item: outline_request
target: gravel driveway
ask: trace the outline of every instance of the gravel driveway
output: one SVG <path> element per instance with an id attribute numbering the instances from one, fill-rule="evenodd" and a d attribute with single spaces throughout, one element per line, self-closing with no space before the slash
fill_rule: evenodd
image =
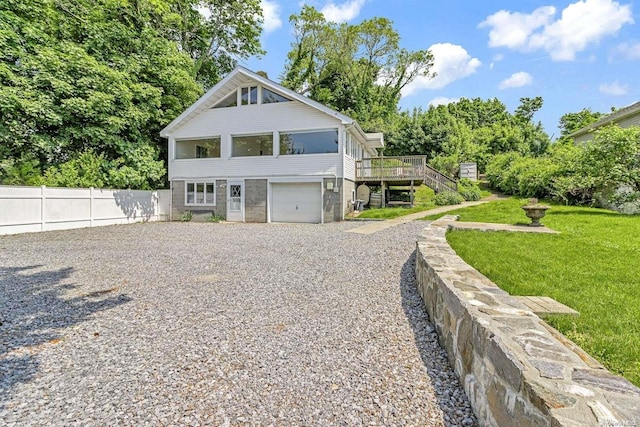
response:
<path id="1" fill-rule="evenodd" d="M 390 425 L 440 426 L 445 425 L 476 425 L 464 394 L 446 362 L 415 287 L 413 250 L 423 223 L 413 222 L 367 236 L 344 232 L 361 224 L 347 222 L 322 225 L 152 223 L 0 237 L 0 425 Z"/>

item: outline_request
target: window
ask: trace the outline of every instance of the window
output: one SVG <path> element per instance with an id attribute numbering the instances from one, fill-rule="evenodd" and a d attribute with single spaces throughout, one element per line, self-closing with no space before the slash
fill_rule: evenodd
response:
<path id="1" fill-rule="evenodd" d="M 262 135 L 232 136 L 232 157 L 255 156 L 273 156 L 273 134 L 264 134 Z"/>
<path id="2" fill-rule="evenodd" d="M 175 158 L 179 159 L 216 158 L 220 158 L 220 148 L 221 144 L 220 137 L 213 137 L 211 138 L 201 139 L 179 140 L 175 140 Z"/>
<path id="3" fill-rule="evenodd" d="M 237 106 L 237 90 L 234 90 L 234 91 L 217 104 L 212 108 L 222 108 L 233 107 Z"/>
<path id="4" fill-rule="evenodd" d="M 185 201 L 185 205 L 215 205 L 215 181 L 211 181 L 207 182 L 186 182 Z"/>
<path id="5" fill-rule="evenodd" d="M 290 102 L 291 100 L 283 96 L 269 90 L 263 87 L 262 90 L 262 104 L 275 103 L 286 102 Z"/>
<path id="6" fill-rule="evenodd" d="M 286 155 L 309 154 L 334 153 L 338 153 L 338 129 L 331 130 L 315 131 L 304 132 L 286 133 L 280 133 L 280 155 Z"/>
<path id="7" fill-rule="evenodd" d="M 241 88 L 241 105 L 257 104 L 258 100 L 258 87 L 256 86 L 247 87 Z"/>

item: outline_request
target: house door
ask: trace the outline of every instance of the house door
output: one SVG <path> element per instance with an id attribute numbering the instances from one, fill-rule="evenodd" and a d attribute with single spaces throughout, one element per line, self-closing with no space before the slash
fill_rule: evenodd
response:
<path id="1" fill-rule="evenodd" d="M 245 203 L 244 186 L 244 181 L 228 181 L 227 186 L 227 221 L 244 222 L 244 207 Z"/>

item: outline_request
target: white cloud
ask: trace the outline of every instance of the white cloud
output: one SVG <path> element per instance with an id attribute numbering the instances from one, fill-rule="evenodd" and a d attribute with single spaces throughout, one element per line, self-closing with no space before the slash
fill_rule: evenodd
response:
<path id="1" fill-rule="evenodd" d="M 556 8 L 552 6 L 544 6 L 536 9 L 530 14 L 526 14 L 502 10 L 488 17 L 479 24 L 480 28 L 489 27 L 489 47 L 504 47 L 525 52 L 533 51 L 541 49 L 547 51 L 554 61 L 567 61 L 574 60 L 576 53 L 585 50 L 589 45 L 598 43 L 603 37 L 615 34 L 624 24 L 634 24 L 630 5 L 623 5 L 613 0 L 580 0 L 569 5 L 563 10 L 559 19 L 555 20 Z"/>
<path id="2" fill-rule="evenodd" d="M 504 80 L 499 84 L 498 88 L 501 90 L 505 89 L 521 87 L 530 85 L 533 81 L 532 77 L 529 73 L 525 72 L 518 72 L 513 74 L 508 78 Z"/>
<path id="3" fill-rule="evenodd" d="M 616 51 L 615 49 L 616 56 L 620 56 L 625 59 L 629 60 L 633 60 L 640 59 L 640 42 L 632 43 L 625 42 L 617 46 Z"/>
<path id="4" fill-rule="evenodd" d="M 437 97 L 429 101 L 428 105 L 431 106 L 436 107 L 440 105 L 447 105 L 451 103 L 455 103 L 459 101 L 461 99 L 459 98 L 458 98 Z"/>
<path id="5" fill-rule="evenodd" d="M 629 91 L 629 87 L 626 85 L 622 85 L 617 81 L 611 83 L 605 83 L 601 84 L 599 88 L 599 92 L 606 95 L 619 96 L 626 95 Z"/>
<path id="6" fill-rule="evenodd" d="M 405 87 L 402 92 L 402 96 L 407 96 L 423 89 L 438 89 L 443 88 L 455 81 L 466 77 L 474 73 L 482 65 L 479 59 L 471 57 L 467 51 L 461 46 L 448 43 L 433 44 L 429 49 L 432 53 L 434 57 L 434 64 L 430 71 L 436 74 L 434 78 L 419 76 L 410 84 Z"/>
<path id="7" fill-rule="evenodd" d="M 550 23 L 551 19 L 556 12 L 556 8 L 552 6 L 545 6 L 536 9 L 530 14 L 524 14 L 517 12 L 512 13 L 508 11 L 502 10 L 490 16 L 484 21 L 479 24 L 479 28 L 491 27 L 489 35 L 489 47 L 505 47 L 513 49 L 518 49 L 526 46 L 531 35 L 535 30 Z"/>
<path id="8" fill-rule="evenodd" d="M 337 4 L 333 2 L 330 2 L 323 7 L 320 11 L 324 16 L 327 21 L 336 22 L 338 23 L 351 21 L 359 14 L 366 1 L 367 0 L 349 0 L 341 4 Z"/>
<path id="9" fill-rule="evenodd" d="M 264 21 L 263 26 L 265 33 L 269 33 L 281 27 L 282 25 L 282 21 L 280 17 L 280 5 L 274 1 L 270 0 L 261 0 L 261 6 L 262 8 Z"/>

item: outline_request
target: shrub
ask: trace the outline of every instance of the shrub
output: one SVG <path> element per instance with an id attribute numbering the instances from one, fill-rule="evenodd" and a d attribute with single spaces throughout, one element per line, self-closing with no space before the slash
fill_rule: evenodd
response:
<path id="1" fill-rule="evenodd" d="M 186 211 L 180 215 L 180 221 L 184 222 L 188 222 L 192 220 L 193 216 L 193 213 L 190 211 Z"/>
<path id="2" fill-rule="evenodd" d="M 437 206 L 452 205 L 463 203 L 464 199 L 462 195 L 456 192 L 445 191 L 437 194 L 434 198 L 434 202 Z"/>
<path id="3" fill-rule="evenodd" d="M 500 191 L 510 194 L 515 187 L 515 183 L 512 182 L 513 177 L 507 173 L 513 163 L 518 160 L 522 159 L 522 155 L 516 152 L 509 152 L 494 156 L 492 160 L 487 164 L 485 174 L 491 186 L 492 187 Z"/>
<path id="4" fill-rule="evenodd" d="M 478 186 L 477 182 L 471 180 L 466 178 L 458 180 L 458 191 L 466 201 L 478 201 L 481 197 L 481 192 Z"/>
<path id="5" fill-rule="evenodd" d="M 214 213 L 211 213 L 211 214 L 205 217 L 205 221 L 209 222 L 213 222 L 215 223 L 226 220 L 224 219 L 226 218 L 222 215 L 218 215 Z"/>

